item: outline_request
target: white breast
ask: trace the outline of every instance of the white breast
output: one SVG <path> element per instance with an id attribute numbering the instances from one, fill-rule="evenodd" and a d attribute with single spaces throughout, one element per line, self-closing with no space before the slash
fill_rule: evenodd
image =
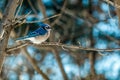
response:
<path id="1" fill-rule="evenodd" d="M 40 44 L 45 41 L 47 40 L 50 35 L 50 31 L 49 30 L 47 34 L 46 32 L 46 34 L 42 36 L 38 36 L 29 38 L 27 39 L 34 43 L 36 44 Z"/>

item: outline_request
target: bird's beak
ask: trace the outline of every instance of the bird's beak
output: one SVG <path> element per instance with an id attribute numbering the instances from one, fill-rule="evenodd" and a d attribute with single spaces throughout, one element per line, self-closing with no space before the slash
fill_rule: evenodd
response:
<path id="1" fill-rule="evenodd" d="M 49 27 L 50 30 L 52 30 L 52 27 Z"/>

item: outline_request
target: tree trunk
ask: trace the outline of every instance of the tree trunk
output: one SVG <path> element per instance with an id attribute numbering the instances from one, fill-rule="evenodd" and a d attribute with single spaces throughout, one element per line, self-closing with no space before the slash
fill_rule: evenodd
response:
<path id="1" fill-rule="evenodd" d="M 9 36 L 13 26 L 14 25 L 10 25 L 12 20 L 14 19 L 14 15 L 17 7 L 19 3 L 18 1 L 20 0 L 9 0 L 5 10 L 3 16 L 2 20 L 0 24 L 0 34 L 4 33 L 3 34 L 2 39 L 0 41 L 0 74 L 1 72 L 4 61 L 6 53 L 6 51 L 5 51 L 7 47 Z M 6 26 L 7 25 L 9 26 Z"/>

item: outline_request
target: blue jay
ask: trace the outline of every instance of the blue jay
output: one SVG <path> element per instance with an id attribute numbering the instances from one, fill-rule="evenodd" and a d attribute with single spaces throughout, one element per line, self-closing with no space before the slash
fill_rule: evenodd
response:
<path id="1" fill-rule="evenodd" d="M 41 27 L 36 30 L 32 32 L 24 37 L 19 38 L 15 41 L 17 41 L 30 40 L 31 42 L 36 44 L 40 44 L 48 39 L 50 35 L 51 28 L 52 27 L 47 24 L 41 23 L 40 26 Z"/>

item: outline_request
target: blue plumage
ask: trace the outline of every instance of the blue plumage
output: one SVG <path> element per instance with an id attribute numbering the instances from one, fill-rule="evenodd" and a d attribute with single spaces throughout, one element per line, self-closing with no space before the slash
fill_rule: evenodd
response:
<path id="1" fill-rule="evenodd" d="M 45 35 L 47 32 L 48 31 L 44 29 L 40 27 L 40 28 L 34 31 L 27 35 L 30 37 L 38 36 L 41 35 Z"/>
<path id="2" fill-rule="evenodd" d="M 51 28 L 48 24 L 46 24 L 42 23 L 38 25 L 40 25 L 40 29 L 39 27 L 38 29 L 23 37 L 17 39 L 17 41 L 25 40 L 29 40 L 33 42 L 34 43 L 40 43 L 44 41 L 49 37 Z"/>

